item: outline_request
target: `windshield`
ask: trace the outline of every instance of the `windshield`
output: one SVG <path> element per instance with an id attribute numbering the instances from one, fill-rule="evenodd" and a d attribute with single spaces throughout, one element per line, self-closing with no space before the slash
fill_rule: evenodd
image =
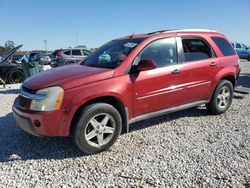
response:
<path id="1" fill-rule="evenodd" d="M 144 38 L 132 38 L 130 39 L 126 39 L 114 40 L 107 43 L 102 46 L 95 52 L 86 59 L 82 64 L 87 66 L 103 68 L 115 68 L 121 64 L 127 57 L 132 51 Z"/>

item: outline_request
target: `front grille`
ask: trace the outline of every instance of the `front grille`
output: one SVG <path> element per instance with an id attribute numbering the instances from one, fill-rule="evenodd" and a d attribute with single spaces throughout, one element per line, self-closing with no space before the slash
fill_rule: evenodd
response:
<path id="1" fill-rule="evenodd" d="M 19 95 L 18 98 L 18 102 L 21 108 L 26 109 L 30 109 L 31 101 L 31 99 L 28 99 L 24 97 Z"/>

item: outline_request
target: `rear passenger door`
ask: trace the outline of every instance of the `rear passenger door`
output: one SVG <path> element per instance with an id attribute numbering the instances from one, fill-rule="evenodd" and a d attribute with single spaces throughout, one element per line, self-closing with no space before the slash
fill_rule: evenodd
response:
<path id="1" fill-rule="evenodd" d="M 82 53 L 80 49 L 76 49 L 72 50 L 72 57 L 75 62 L 81 61 L 82 59 Z"/>
<path id="2" fill-rule="evenodd" d="M 182 43 L 178 45 L 182 46 L 183 52 L 183 83 L 185 87 L 184 96 L 181 103 L 184 104 L 190 103 L 198 101 L 208 100 L 211 92 L 211 87 L 212 83 L 215 78 L 215 75 L 219 68 L 218 66 L 218 61 L 212 48 L 209 44 L 204 38 L 198 37 L 188 36 L 184 36 L 186 37 L 181 37 L 180 43 Z"/>

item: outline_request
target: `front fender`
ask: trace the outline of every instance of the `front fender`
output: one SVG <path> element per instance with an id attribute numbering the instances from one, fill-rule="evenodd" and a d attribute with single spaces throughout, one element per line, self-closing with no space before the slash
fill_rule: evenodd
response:
<path id="1" fill-rule="evenodd" d="M 123 105 L 129 109 L 129 112 L 131 116 L 133 112 L 132 109 L 132 87 L 131 82 L 128 76 L 126 76 L 126 75 L 121 77 L 104 80 L 97 82 L 87 84 L 68 90 L 65 91 L 65 96 L 64 101 L 62 107 L 65 115 L 62 117 L 64 122 L 66 122 L 65 127 L 61 127 L 61 131 L 69 134 L 71 124 L 75 114 L 78 110 L 80 108 L 85 104 L 90 101 L 100 98 L 105 97 L 113 97 L 119 100 Z"/>

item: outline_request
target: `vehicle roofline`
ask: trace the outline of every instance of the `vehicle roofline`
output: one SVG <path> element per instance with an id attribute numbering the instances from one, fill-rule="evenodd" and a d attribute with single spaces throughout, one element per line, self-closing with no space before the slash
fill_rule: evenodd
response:
<path id="1" fill-rule="evenodd" d="M 215 30 L 211 29 L 172 29 L 170 30 L 164 30 L 156 31 L 148 33 L 140 34 L 133 34 L 122 37 L 115 39 L 114 40 L 126 39 L 133 38 L 147 38 L 155 35 L 162 34 L 168 34 L 177 33 L 175 34 L 184 33 L 197 33 L 195 34 L 200 33 L 200 34 L 205 33 L 209 33 L 224 35 Z"/>

